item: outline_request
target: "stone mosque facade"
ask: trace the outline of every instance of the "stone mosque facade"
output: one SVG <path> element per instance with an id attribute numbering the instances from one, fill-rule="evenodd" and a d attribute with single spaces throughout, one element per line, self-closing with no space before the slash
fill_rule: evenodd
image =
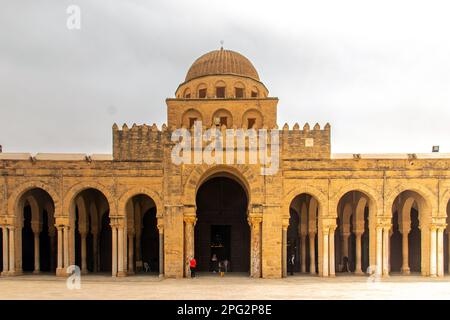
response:
<path id="1" fill-rule="evenodd" d="M 106 273 L 116 277 L 142 273 L 163 277 L 178 278 L 190 276 L 187 260 L 194 255 L 200 272 L 210 272 L 212 255 L 229 262 L 229 272 L 243 273 L 256 278 L 277 278 L 305 274 L 329 277 L 341 274 L 377 275 L 416 274 L 441 277 L 449 272 L 450 154 L 332 154 L 330 145 L 331 125 L 277 126 L 277 98 L 271 96 L 251 62 L 239 53 L 221 48 L 203 55 L 194 62 L 172 98 L 167 99 L 167 125 L 112 125 L 113 146 L 112 155 L 0 153 L 0 267 L 2 276 L 43 273 L 67 276 L 72 265 L 79 266 L 82 273 Z M 170 135 L 177 129 L 191 127 L 200 120 L 205 128 L 240 128 L 244 130 L 265 128 L 279 132 L 279 169 L 274 175 L 261 175 L 261 164 L 241 163 L 237 164 L 175 163 L 170 159 L 174 144 Z"/>

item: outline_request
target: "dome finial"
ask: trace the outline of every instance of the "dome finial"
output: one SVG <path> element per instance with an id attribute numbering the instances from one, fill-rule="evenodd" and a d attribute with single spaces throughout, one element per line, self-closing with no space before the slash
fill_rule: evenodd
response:
<path id="1" fill-rule="evenodd" d="M 223 49 L 224 40 L 220 40 L 221 47 L 220 50 L 224 50 Z"/>

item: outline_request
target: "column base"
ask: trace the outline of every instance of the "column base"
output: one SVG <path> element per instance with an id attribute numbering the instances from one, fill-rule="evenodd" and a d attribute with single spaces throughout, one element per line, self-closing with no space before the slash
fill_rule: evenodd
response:
<path id="1" fill-rule="evenodd" d="M 117 271 L 117 277 L 126 277 L 127 276 L 127 272 L 123 271 L 119 271 L 118 273 Z"/>
<path id="2" fill-rule="evenodd" d="M 133 271 L 127 271 L 127 274 L 130 275 L 134 275 L 137 274 Z"/>
<path id="3" fill-rule="evenodd" d="M 57 268 L 56 271 L 56 276 L 61 277 L 67 277 L 69 276 L 65 269 L 63 268 Z"/>
<path id="4" fill-rule="evenodd" d="M 165 275 L 161 273 L 161 275 L 160 273 L 158 277 L 160 278 L 164 278 L 165 276 Z"/>
<path id="5" fill-rule="evenodd" d="M 364 271 L 363 273 L 360 269 L 359 271 L 355 271 L 354 274 L 360 276 L 366 275 L 364 273 Z"/>
<path id="6" fill-rule="evenodd" d="M 33 271 L 33 274 L 37 275 L 41 273 L 40 270 L 37 270 Z"/>
<path id="7" fill-rule="evenodd" d="M 401 271 L 403 275 L 410 275 L 410 269 L 409 268 L 407 269 L 402 269 Z"/>
<path id="8" fill-rule="evenodd" d="M 15 271 L 4 271 L 0 274 L 3 276 L 9 277 L 10 276 L 16 276 L 20 274 Z"/>

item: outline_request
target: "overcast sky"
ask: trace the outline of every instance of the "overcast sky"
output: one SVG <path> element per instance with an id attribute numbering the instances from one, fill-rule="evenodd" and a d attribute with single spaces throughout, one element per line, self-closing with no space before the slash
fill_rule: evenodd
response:
<path id="1" fill-rule="evenodd" d="M 174 96 L 174 92 L 194 60 L 202 54 L 220 48 L 220 40 L 225 40 L 224 47 L 242 53 L 252 61 L 271 94 L 279 98 L 278 124 L 330 123 L 332 127 L 332 153 L 430 152 L 432 145 L 441 145 L 441 152 L 450 152 L 450 5 L 448 1 L 273 1 L 191 0 L 187 1 L 107 0 L 1 0 L 0 5 L 0 141 L 4 152 L 59 152 L 112 153 L 112 123 L 163 124 L 166 120 L 165 98 Z M 71 3 L 81 7 L 81 30 L 68 30 L 66 9 Z"/>

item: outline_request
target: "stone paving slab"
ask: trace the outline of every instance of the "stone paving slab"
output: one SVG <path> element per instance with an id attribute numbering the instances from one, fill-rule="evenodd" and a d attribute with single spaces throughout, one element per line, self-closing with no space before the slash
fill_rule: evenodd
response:
<path id="1" fill-rule="evenodd" d="M 376 281 L 371 278 L 360 276 L 340 276 L 333 278 L 324 278 L 309 276 L 294 276 L 283 279 L 252 279 L 245 276 L 228 275 L 223 278 L 213 275 L 202 275 L 194 279 L 163 279 L 156 276 L 133 276 L 122 278 L 115 278 L 105 275 L 92 275 L 82 276 L 80 290 L 69 290 L 66 285 L 67 279 L 56 277 L 52 275 L 26 275 L 14 277 L 0 277 L 0 299 L 134 299 L 166 299 L 170 300 L 197 299 L 263 299 L 365 299 L 450 299 L 450 277 L 438 278 L 432 278 L 417 276 L 394 276 Z"/>

